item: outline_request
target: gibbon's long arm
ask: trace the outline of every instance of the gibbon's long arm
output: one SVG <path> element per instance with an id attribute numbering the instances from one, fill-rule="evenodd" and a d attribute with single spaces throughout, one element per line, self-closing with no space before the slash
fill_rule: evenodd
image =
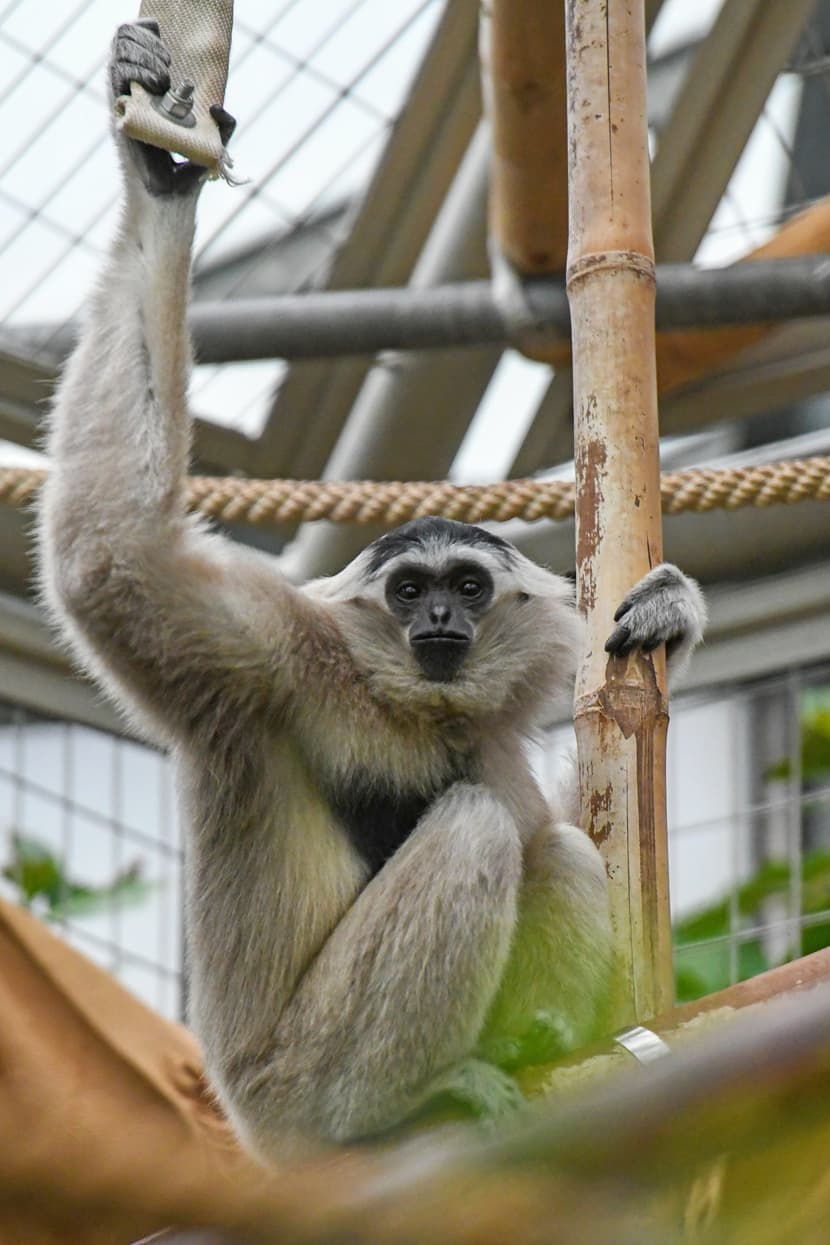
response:
<path id="1" fill-rule="evenodd" d="M 145 183 L 155 184 L 138 163 L 142 153 L 119 138 L 127 192 L 121 228 L 89 306 L 79 345 L 68 366 L 55 404 L 49 450 L 54 466 L 42 500 L 42 584 L 48 604 L 68 629 L 88 666 L 148 717 L 164 737 L 191 729 L 219 699 L 234 702 L 279 695 L 293 612 L 311 613 L 310 604 L 261 559 L 248 553 L 204 532 L 185 515 L 183 490 L 190 445 L 190 421 L 186 404 L 191 352 L 186 323 L 191 249 L 199 184 L 192 176 L 164 194 L 150 192 Z"/>

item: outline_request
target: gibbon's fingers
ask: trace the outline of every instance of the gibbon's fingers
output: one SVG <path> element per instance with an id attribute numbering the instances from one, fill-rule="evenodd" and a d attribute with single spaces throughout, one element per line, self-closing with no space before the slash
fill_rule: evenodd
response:
<path id="1" fill-rule="evenodd" d="M 626 595 L 613 616 L 618 625 L 606 643 L 605 650 L 621 657 L 638 648 L 648 654 L 664 643 L 671 649 L 683 646 L 693 646 L 700 639 L 705 619 L 705 608 L 699 586 L 671 564 L 665 563 L 653 569 Z"/>
<path id="2" fill-rule="evenodd" d="M 236 128 L 237 124 L 236 118 L 220 105 L 211 105 L 209 109 L 210 114 L 217 126 L 223 145 L 226 147 Z"/>
<path id="3" fill-rule="evenodd" d="M 110 84 L 114 96 L 130 94 L 131 82 L 138 82 L 144 89 L 153 94 L 163 94 L 170 86 L 170 54 L 160 37 L 158 24 L 154 22 L 136 22 L 123 24 L 119 27 L 113 41 L 110 62 Z"/>

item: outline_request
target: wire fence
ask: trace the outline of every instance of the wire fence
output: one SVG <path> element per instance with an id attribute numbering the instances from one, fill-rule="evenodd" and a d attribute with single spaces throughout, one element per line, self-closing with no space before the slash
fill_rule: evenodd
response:
<path id="1" fill-rule="evenodd" d="M 825 0 L 818 0 L 794 50 L 776 80 L 706 232 L 695 259 L 699 263 L 720 265 L 730 263 L 766 241 L 782 224 L 830 193 L 830 170 L 823 155 L 821 138 L 830 119 L 830 4 Z M 667 0 L 667 4 L 680 8 L 683 0 Z"/>
<path id="2" fill-rule="evenodd" d="M 673 709 L 669 748 L 670 875 L 674 918 L 676 975 L 680 999 L 698 997 L 830 944 L 830 667 L 798 670 L 680 701 Z"/>
<path id="3" fill-rule="evenodd" d="M 117 977 L 149 1005 L 172 1019 L 183 1014 L 181 847 L 169 764 L 164 756 L 139 744 L 73 723 L 38 717 L 19 707 L 0 703 L 0 893 L 30 906 L 36 914 L 52 923 L 67 941 Z"/>
<path id="4" fill-rule="evenodd" d="M 393 7 L 380 0 L 323 0 L 311 7 L 296 0 L 237 0 L 227 105 L 242 120 L 233 145 L 237 171 L 248 181 L 235 190 L 203 195 L 196 244 L 196 273 L 234 256 L 234 277 L 224 294 L 231 298 L 280 247 L 284 238 L 315 222 L 316 246 L 311 269 L 284 273 L 286 293 L 320 281 L 348 232 L 349 214 L 336 214 L 333 225 L 319 227 L 332 202 L 356 204 L 385 145 L 442 6 L 441 0 L 401 0 Z M 77 313 L 79 292 L 88 289 L 117 220 L 118 177 L 112 144 L 108 141 L 105 64 L 114 25 L 136 16 L 137 4 L 87 0 L 68 9 L 40 0 L 28 0 L 0 8 L 0 121 L 7 139 L 0 154 L 0 254 L 5 266 L 0 301 L 0 326 L 44 324 L 32 343 L 43 350 Z M 197 368 L 192 395 L 202 412 L 251 432 L 280 373 L 279 365 L 234 365 L 231 386 L 225 369 Z"/>
<path id="5" fill-rule="evenodd" d="M 678 998 L 685 1002 L 830 944 L 830 665 L 794 670 L 746 684 L 717 688 L 673 701 L 668 757 L 669 854 Z M 0 704 L 0 890 L 56 924 L 63 936 L 116 975 L 151 1006 L 174 1018 L 183 1013 L 182 852 L 169 764 L 163 756 L 139 744 L 71 723 L 41 718 L 14 706 Z M 557 731 L 550 744 L 560 755 L 568 745 L 567 731 Z"/>
<path id="6" fill-rule="evenodd" d="M 672 700 L 667 759 L 667 802 L 670 884 L 678 1001 L 690 1001 L 830 944 L 830 665 L 788 671 L 748 683 L 719 686 Z M 540 768 L 543 780 L 555 784 L 561 759 L 574 746 L 571 726 L 558 727 L 547 742 Z"/>
<path id="7" fill-rule="evenodd" d="M 214 191 L 203 196 L 196 245 L 196 274 L 230 270 L 221 297 L 240 295 L 265 270 L 280 293 L 319 286 L 349 233 L 354 211 L 405 102 L 407 90 L 443 8 L 443 0 L 323 0 L 312 6 L 293 0 L 237 0 L 227 103 L 241 120 L 233 145 L 237 169 L 249 182 L 235 190 Z M 0 251 L 5 273 L 0 299 L 0 326 L 45 325 L 35 343 L 45 347 L 77 313 L 80 293 L 88 289 L 117 218 L 118 179 L 112 144 L 108 141 L 104 66 L 113 25 L 135 16 L 136 4 L 89 0 L 63 7 L 46 0 L 23 0 L 0 7 L 0 133 Z M 820 143 L 830 117 L 830 4 L 819 0 L 795 51 L 779 76 L 697 254 L 699 262 L 724 264 L 764 241 L 786 219 L 830 192 L 830 171 Z M 257 436 L 285 369 L 279 361 L 196 368 L 192 394 L 196 412 Z M 298 267 L 295 240 L 314 235 Z M 664 0 L 667 18 L 683 0 Z M 694 60 L 691 45 L 684 66 Z"/>

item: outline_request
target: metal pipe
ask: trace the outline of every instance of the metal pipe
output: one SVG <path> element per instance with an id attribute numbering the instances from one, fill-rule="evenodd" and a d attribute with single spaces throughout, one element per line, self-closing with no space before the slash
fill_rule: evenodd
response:
<path id="1" fill-rule="evenodd" d="M 293 359 L 368 354 L 390 349 L 425 350 L 506 342 L 508 329 L 492 297 L 488 280 L 453 285 L 418 288 L 340 291 L 193 306 L 191 324 L 199 361 L 215 363 L 241 359 L 259 359 L 273 356 Z M 564 297 L 564 287 L 547 300 L 551 306 Z"/>
<path id="2" fill-rule="evenodd" d="M 415 351 L 384 357 L 370 370 L 325 468 L 324 479 L 415 479 L 424 474 L 445 475 L 495 369 L 506 337 L 504 321 L 495 347 L 485 344 L 477 332 L 477 347 L 460 356 L 458 350 Z M 488 128 L 483 124 L 477 129 L 414 269 L 406 297 L 418 299 L 437 288 L 451 291 L 449 299 L 438 299 L 431 307 L 432 314 L 463 323 L 465 316 L 456 296 L 460 287 L 445 284 L 487 272 L 487 195 L 490 153 Z M 345 564 L 364 545 L 367 534 L 328 524 L 305 525 L 283 556 L 283 565 L 304 578 L 330 572 Z M 490 315 L 489 329 L 494 332 L 493 313 L 500 319 L 487 282 L 482 282 L 472 308 L 474 320 L 483 310 Z M 429 311 L 420 327 L 428 333 Z"/>
<path id="3" fill-rule="evenodd" d="M 494 299 L 490 283 L 483 280 L 432 286 L 339 291 L 193 304 L 190 323 L 199 362 L 217 363 L 274 358 L 302 359 L 375 354 L 384 350 L 429 350 L 488 344 L 508 344 L 516 339 L 508 317 Z M 666 264 L 657 266 L 657 329 L 714 328 L 732 324 L 768 323 L 830 314 L 830 257 L 818 255 L 738 264 L 723 269 L 699 269 L 687 264 Z M 565 340 L 571 328 L 564 281 L 545 279 L 529 280 L 523 288 L 538 331 Z M 45 325 L 7 329 L 2 336 L 7 348 L 33 353 L 30 343 L 48 336 Z M 64 356 L 74 344 L 76 329 L 70 325 L 50 339 L 50 350 Z"/>

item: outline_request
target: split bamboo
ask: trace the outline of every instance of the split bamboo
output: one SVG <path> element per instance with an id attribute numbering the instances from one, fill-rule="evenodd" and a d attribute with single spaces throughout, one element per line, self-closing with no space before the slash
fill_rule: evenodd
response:
<path id="1" fill-rule="evenodd" d="M 645 34 L 643 4 L 608 4 L 601 0 L 566 0 L 566 34 L 570 228 L 567 279 L 572 322 L 577 500 L 576 522 L 578 599 L 587 620 L 588 638 L 577 680 L 575 707 L 582 805 L 587 830 L 603 855 L 610 883 L 612 918 L 618 955 L 616 1023 L 625 1023 L 666 1010 L 673 1002 L 665 806 L 665 744 L 668 719 L 663 655 L 608 658 L 603 645 L 614 628 L 613 612 L 632 585 L 662 559 L 654 321 L 655 285 L 647 147 Z"/>

